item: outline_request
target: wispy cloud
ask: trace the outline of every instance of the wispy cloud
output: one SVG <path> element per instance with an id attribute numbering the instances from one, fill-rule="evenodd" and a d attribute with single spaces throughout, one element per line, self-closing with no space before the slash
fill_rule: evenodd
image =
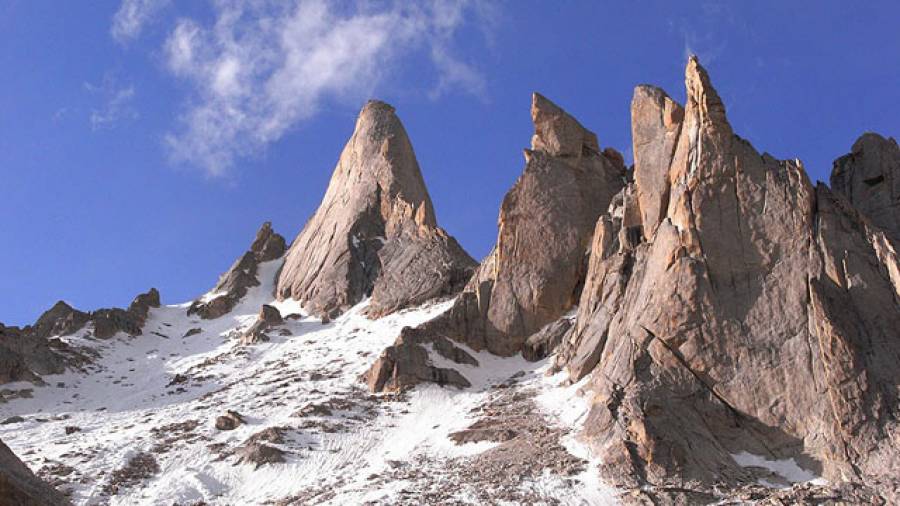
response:
<path id="1" fill-rule="evenodd" d="M 146 24 L 169 4 L 171 0 L 123 0 L 118 10 L 114 15 L 111 28 L 111 34 L 117 42 L 124 44 L 138 37 Z"/>
<path id="2" fill-rule="evenodd" d="M 53 123 L 58 123 L 62 121 L 69 113 L 69 107 L 61 107 L 56 110 L 52 116 Z"/>
<path id="3" fill-rule="evenodd" d="M 135 96 L 135 87 L 131 85 L 119 85 L 112 74 L 106 74 L 100 84 L 84 83 L 84 88 L 90 93 L 99 97 L 102 103 L 99 107 L 92 109 L 89 120 L 93 130 L 108 129 L 113 128 L 123 121 L 131 121 L 138 118 L 139 114 L 133 103 Z"/>
<path id="4" fill-rule="evenodd" d="M 743 31 L 744 26 L 735 18 L 734 8 L 727 3 L 712 1 L 706 1 L 694 5 L 691 15 L 678 18 L 670 21 L 670 26 L 679 33 L 683 41 L 683 55 L 685 60 L 692 55 L 697 55 L 705 65 L 710 65 L 721 57 L 726 51 L 728 41 L 735 31 Z"/>
<path id="5" fill-rule="evenodd" d="M 407 55 L 422 55 L 431 68 L 416 68 L 418 75 L 427 76 L 422 90 L 434 99 L 454 89 L 483 98 L 488 94 L 486 80 L 478 69 L 454 56 L 453 40 L 459 29 L 486 10 L 473 0 L 345 4 L 320 0 L 296 0 L 290 3 L 222 1 L 213 3 L 214 19 L 208 24 L 185 18 L 179 20 L 164 44 L 168 71 L 191 85 L 191 93 L 177 127 L 164 138 L 174 161 L 200 166 L 212 175 L 222 175 L 240 158 L 259 152 L 294 126 L 314 116 L 327 99 L 359 99 L 372 93 L 379 82 L 400 70 Z"/>

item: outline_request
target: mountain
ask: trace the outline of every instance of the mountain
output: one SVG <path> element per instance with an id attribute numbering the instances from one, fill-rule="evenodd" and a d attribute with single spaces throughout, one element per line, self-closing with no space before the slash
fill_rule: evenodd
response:
<path id="1" fill-rule="evenodd" d="M 396 343 L 385 351 L 367 374 L 367 382 L 374 391 L 401 389 L 428 380 L 467 386 L 470 382 L 451 369 L 428 365 L 424 348 L 431 346 L 450 362 L 477 364 L 477 360 L 450 341 L 462 343 L 477 351 L 484 350 L 507 356 L 521 351 L 527 337 L 563 315 L 575 305 L 586 270 L 586 254 L 594 222 L 625 182 L 625 168 L 620 154 L 610 149 L 600 151 L 596 136 L 563 110 L 539 94 L 533 94 L 531 113 L 535 129 L 530 149 L 525 151 L 526 167 L 501 204 L 497 245 L 480 266 L 448 312 L 416 329 L 405 329 Z"/>
<path id="2" fill-rule="evenodd" d="M 208 293 L 183 304 L 161 305 L 156 289 L 138 296 L 129 307 L 82 312 L 60 301 L 29 327 L 0 327 L 0 504 L 616 504 L 888 504 L 900 501 L 900 392 L 900 182 L 900 150 L 895 140 L 866 132 L 835 162 L 829 186 L 811 182 L 799 160 L 777 160 L 735 134 L 711 78 L 695 57 L 685 68 L 686 103 L 680 105 L 659 87 L 637 85 L 631 100 L 633 167 L 567 111 L 536 92 L 531 99 L 533 133 L 520 176 L 501 202 L 495 248 L 478 264 L 439 225 L 408 135 L 392 106 L 374 100 L 363 106 L 320 206 L 290 245 L 265 222 L 250 245 Z"/>
<path id="3" fill-rule="evenodd" d="M 307 311 L 321 316 L 336 317 L 366 297 L 371 297 L 369 311 L 376 317 L 391 313 L 401 308 L 420 304 L 432 298 L 453 295 L 468 279 L 475 262 L 445 231 L 437 226 L 437 219 L 411 144 L 404 128 L 392 107 L 380 101 L 369 101 L 360 112 L 353 134 L 341 154 L 323 200 L 318 209 L 291 245 L 278 279 L 277 292 L 280 299 L 291 298 L 301 301 Z"/>
<path id="4" fill-rule="evenodd" d="M 746 467 L 747 456 L 768 461 L 788 461 L 831 482 L 857 480 L 864 483 L 891 482 L 888 489 L 896 493 L 898 470 L 896 428 L 900 314 L 896 254 L 888 236 L 841 195 L 820 184 L 814 188 L 798 161 L 780 161 L 755 149 L 731 130 L 724 107 L 705 70 L 692 58 L 686 69 L 687 101 L 679 129 L 677 108 L 660 90 L 637 88 L 632 104 L 635 138 L 635 182 L 626 189 L 620 205 L 598 222 L 591 253 L 591 265 L 574 327 L 555 360 L 576 381 L 588 375 L 593 407 L 585 423 L 584 437 L 603 462 L 602 475 L 619 487 L 644 487 L 647 495 L 682 496 L 688 503 L 714 498 L 714 489 L 771 479 L 771 466 Z M 890 155 L 853 156 L 836 161 L 836 177 L 842 180 L 866 177 L 854 172 L 897 172 Z M 863 208 L 884 209 L 859 196 Z"/>

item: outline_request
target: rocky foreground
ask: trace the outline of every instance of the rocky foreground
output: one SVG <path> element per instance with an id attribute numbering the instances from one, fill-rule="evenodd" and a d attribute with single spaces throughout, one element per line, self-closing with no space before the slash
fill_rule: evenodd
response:
<path id="1" fill-rule="evenodd" d="M 732 131 L 724 106 L 701 63 L 691 57 L 685 72 L 687 103 L 679 104 L 657 87 L 638 85 L 632 99 L 633 168 L 570 114 L 537 93 L 532 100 L 533 135 L 522 174 L 500 205 L 496 247 L 479 265 L 439 225 L 409 138 L 392 106 L 372 101 L 363 108 L 319 209 L 291 244 L 264 224 L 250 247 L 205 295 L 185 304 L 162 307 L 155 289 L 136 298 L 129 308 L 81 312 L 60 301 L 31 327 L 0 327 L 0 502 L 12 504 L 568 504 L 888 504 L 900 502 L 900 258 L 900 150 L 895 140 L 866 132 L 835 165 L 829 185 L 811 182 L 801 163 L 761 154 Z"/>

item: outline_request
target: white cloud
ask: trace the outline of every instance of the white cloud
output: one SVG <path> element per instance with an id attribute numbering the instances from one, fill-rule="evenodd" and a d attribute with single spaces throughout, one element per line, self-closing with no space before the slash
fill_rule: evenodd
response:
<path id="1" fill-rule="evenodd" d="M 292 126 L 312 117 L 327 99 L 367 99 L 381 79 L 391 76 L 402 67 L 404 56 L 421 55 L 432 66 L 415 70 L 426 77 L 425 91 L 434 99 L 455 88 L 480 97 L 486 97 L 486 81 L 476 68 L 453 57 L 453 35 L 472 17 L 483 11 L 472 0 L 342 4 L 320 0 L 296 0 L 287 4 L 263 1 L 248 2 L 221 0 L 214 3 L 214 21 L 207 26 L 192 19 L 179 20 L 164 44 L 168 70 L 191 84 L 192 94 L 180 119 L 179 127 L 165 137 L 174 160 L 200 166 L 213 176 L 225 173 L 238 158 L 254 154 L 281 138 Z"/>
<path id="2" fill-rule="evenodd" d="M 123 44 L 138 37 L 144 26 L 158 13 L 169 4 L 170 0 L 123 0 L 118 11 L 114 14 L 111 30 L 111 34 L 116 41 Z"/>
<path id="3" fill-rule="evenodd" d="M 113 128 L 121 122 L 135 120 L 140 116 L 133 104 L 135 96 L 135 89 L 133 85 L 119 86 L 112 74 L 107 74 L 99 85 L 84 83 L 85 89 L 92 94 L 99 96 L 103 104 L 98 108 L 92 109 L 89 119 L 93 130 L 108 129 Z"/>
<path id="4" fill-rule="evenodd" d="M 482 99 L 487 100 L 487 84 L 484 76 L 473 67 L 451 56 L 446 48 L 435 45 L 432 49 L 432 60 L 438 70 L 439 78 L 437 86 L 428 95 L 434 100 L 451 89 L 461 88 Z"/>

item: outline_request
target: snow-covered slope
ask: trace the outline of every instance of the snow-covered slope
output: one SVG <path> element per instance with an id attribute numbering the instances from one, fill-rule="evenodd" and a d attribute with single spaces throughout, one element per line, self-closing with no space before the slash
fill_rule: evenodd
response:
<path id="1" fill-rule="evenodd" d="M 31 468 L 69 494 L 75 504 L 421 504 L 425 503 L 544 502 L 556 504 L 600 504 L 613 502 L 613 492 L 591 478 L 597 475 L 571 435 L 586 409 L 574 388 L 553 387 L 560 378 L 544 378 L 545 362 L 530 363 L 518 358 L 503 359 L 469 350 L 480 361 L 480 367 L 455 366 L 474 383 L 467 391 L 426 385 L 402 395 L 370 395 L 358 378 L 382 349 L 393 341 L 402 327 L 420 324 L 447 309 L 450 302 L 428 305 L 372 321 L 363 316 L 366 301 L 327 325 L 304 314 L 293 301 L 274 302 L 272 283 L 281 260 L 260 264 L 259 279 L 268 281 L 250 291 L 230 314 L 211 321 L 186 316 L 187 303 L 152 310 L 142 336 L 134 338 L 121 334 L 110 340 L 95 341 L 84 331 L 64 339 L 101 353 L 90 373 L 74 372 L 44 378 L 48 386 L 6 385 L 9 389 L 33 388 L 32 396 L 0 404 L 1 419 L 16 415 L 25 421 L 0 425 L 0 436 Z M 270 332 L 271 341 L 251 346 L 238 346 L 236 338 L 253 323 L 263 303 L 277 305 L 283 315 L 302 314 Z M 449 437 L 481 419 L 484 426 L 501 425 L 511 417 L 528 420 L 511 441 L 508 435 L 459 444 Z M 284 452 L 284 462 L 259 465 L 238 462 L 242 445 L 252 437 Z M 232 430 L 217 430 L 215 420 L 229 409 L 240 414 L 246 422 Z M 509 466 L 504 459 L 524 460 L 527 467 Z M 545 461 L 528 454 L 533 445 Z M 562 455 L 565 469 L 555 464 Z"/>

